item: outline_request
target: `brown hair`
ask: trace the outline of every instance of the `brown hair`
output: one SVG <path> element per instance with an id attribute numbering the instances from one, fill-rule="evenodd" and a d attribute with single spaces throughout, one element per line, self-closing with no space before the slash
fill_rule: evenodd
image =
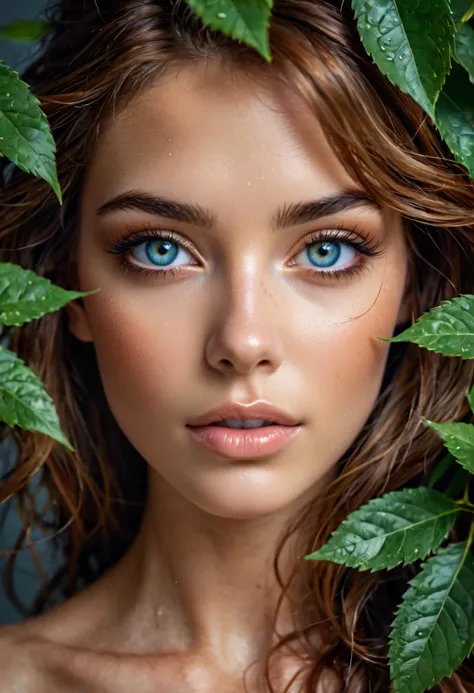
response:
<path id="1" fill-rule="evenodd" d="M 46 111 L 58 149 L 57 165 L 65 203 L 61 210 L 49 186 L 0 161 L 3 183 L 0 199 L 0 260 L 18 263 L 65 287 L 77 289 L 74 259 L 81 185 L 103 124 L 116 108 L 174 64 L 188 60 L 221 59 L 250 73 L 268 70 L 307 100 L 335 151 L 352 177 L 379 201 L 406 218 L 406 236 L 410 251 L 410 297 L 413 320 L 441 301 L 472 290 L 474 184 L 453 160 L 431 123 L 414 101 L 385 80 L 361 47 L 349 4 L 336 0 L 275 0 L 271 28 L 272 63 L 268 66 L 253 50 L 205 28 L 182 0 L 64 0 L 49 11 L 53 31 L 45 38 L 41 57 L 23 74 Z M 32 611 L 46 610 L 57 587 L 67 596 L 98 577 L 121 556 L 138 531 L 146 489 L 146 465 L 117 426 L 105 401 L 93 348 L 72 338 L 62 310 L 11 331 L 12 347 L 39 376 L 58 407 L 62 428 L 76 449 L 74 454 L 45 436 L 4 426 L 3 437 L 13 436 L 19 450 L 15 466 L 3 479 L 0 501 L 16 496 L 23 527 L 16 549 L 28 545 L 33 528 L 47 525 L 65 549 L 64 567 L 47 583 Z M 421 422 L 421 415 L 436 421 L 469 417 L 465 394 L 473 375 L 472 362 L 446 358 L 412 345 L 391 345 L 384 381 L 372 414 L 355 442 L 338 463 L 338 473 L 323 496 L 316 499 L 289 531 L 306 536 L 308 552 L 321 545 L 348 514 L 374 497 L 406 485 L 419 485 L 443 451 L 435 433 Z M 304 578 L 307 589 L 298 608 L 302 618 L 286 641 L 297 640 L 303 647 L 304 690 L 313 691 L 325 667 L 338 673 L 348 692 L 356 692 L 363 672 L 367 691 L 388 690 L 387 643 L 388 627 L 414 565 L 384 573 L 362 573 L 328 563 L 299 562 L 292 577 Z M 432 690 L 466 692 L 474 682 L 474 669 L 467 661 L 455 675 Z M 50 506 L 38 514 L 30 481 L 36 473 L 49 492 Z M 313 645 L 311 621 L 324 633 L 324 648 Z M 11 583 L 13 556 L 6 580 Z M 290 584 L 282 584 L 282 598 Z"/>

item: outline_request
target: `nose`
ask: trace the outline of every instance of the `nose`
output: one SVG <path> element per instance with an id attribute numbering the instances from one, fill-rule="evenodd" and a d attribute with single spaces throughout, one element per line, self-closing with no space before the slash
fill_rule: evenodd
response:
<path id="1" fill-rule="evenodd" d="M 270 296 L 270 292 L 263 287 L 260 279 L 254 277 L 246 280 L 234 281 L 234 285 L 222 293 L 223 298 L 216 313 L 217 317 L 210 332 L 206 347 L 206 359 L 211 368 L 223 374 L 249 375 L 258 370 L 272 372 L 278 369 L 283 360 L 283 351 L 281 339 L 278 333 L 277 317 L 282 316 L 277 304 Z"/>

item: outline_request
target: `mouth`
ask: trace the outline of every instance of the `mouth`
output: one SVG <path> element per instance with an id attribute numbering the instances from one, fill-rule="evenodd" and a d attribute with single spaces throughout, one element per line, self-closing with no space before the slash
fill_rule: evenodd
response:
<path id="1" fill-rule="evenodd" d="M 262 427 L 266 427 L 276 425 L 274 421 L 268 421 L 261 419 L 249 419 L 245 420 L 229 419 L 224 419 L 224 420 L 209 424 L 209 425 L 234 429 L 254 429 Z"/>
<path id="2" fill-rule="evenodd" d="M 206 413 L 188 424 L 187 429 L 193 442 L 203 448 L 227 459 L 240 460 L 262 459 L 276 454 L 284 449 L 301 430 L 303 424 L 287 413 L 277 409 L 271 405 L 264 403 L 255 403 L 251 405 L 243 405 L 232 403 L 228 403 Z"/>

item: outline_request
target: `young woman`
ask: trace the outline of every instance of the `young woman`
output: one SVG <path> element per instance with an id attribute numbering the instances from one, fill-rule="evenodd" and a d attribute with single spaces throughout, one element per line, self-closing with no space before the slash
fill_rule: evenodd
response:
<path id="1" fill-rule="evenodd" d="M 443 451 L 439 439 L 421 421 L 467 417 L 465 394 L 472 379 L 472 363 L 443 357 L 411 345 L 392 345 L 382 340 L 407 327 L 429 308 L 473 288 L 473 185 L 440 140 L 434 127 L 418 106 L 383 77 L 362 49 L 348 2 L 315 0 L 276 0 L 271 23 L 272 62 L 268 65 L 250 48 L 207 30 L 181 0 L 63 0 L 52 13 L 53 28 L 41 56 L 24 76 L 47 113 L 58 148 L 58 169 L 65 202 L 61 209 L 47 184 L 4 165 L 1 220 L 1 260 L 18 263 L 67 288 L 96 292 L 13 332 L 12 347 L 45 382 L 75 453 L 45 436 L 13 429 L 19 452 L 16 467 L 4 481 L 1 498 L 18 497 L 26 541 L 33 527 L 44 526 L 65 547 L 64 567 L 46 585 L 28 621 L 2 629 L 0 691 L 184 693 L 388 691 L 387 640 L 389 624 L 414 567 L 372 574 L 305 559 L 355 508 L 387 491 L 421 483 Z M 473 669 L 467 663 L 434 691 L 472 691 Z M 49 492 L 50 506 L 38 517 L 29 481 L 35 476 Z M 70 598 L 52 609 L 57 590 Z"/>

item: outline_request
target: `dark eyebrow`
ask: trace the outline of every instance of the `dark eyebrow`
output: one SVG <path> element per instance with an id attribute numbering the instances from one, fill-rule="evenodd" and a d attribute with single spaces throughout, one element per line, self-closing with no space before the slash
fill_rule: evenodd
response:
<path id="1" fill-rule="evenodd" d="M 380 211 L 380 205 L 369 195 L 362 191 L 355 190 L 353 191 L 344 191 L 328 195 L 313 201 L 293 203 L 284 206 L 278 210 L 273 219 L 273 224 L 275 228 L 285 228 L 315 221 L 321 218 L 339 213 L 362 206 L 368 206 Z"/>
<path id="2" fill-rule="evenodd" d="M 209 229 L 216 225 L 216 216 L 211 211 L 196 204 L 183 203 L 140 191 L 130 191 L 118 195 L 105 203 L 98 208 L 97 214 L 101 216 L 116 210 L 136 209 L 166 218 L 188 223 Z M 316 200 L 287 204 L 278 210 L 273 217 L 272 224 L 276 229 L 299 225 L 358 207 L 367 206 L 380 210 L 380 207 L 374 199 L 365 192 L 356 190 L 352 191 L 344 191 L 329 195 Z"/>
<path id="3" fill-rule="evenodd" d="M 169 219 L 177 220 L 206 228 L 212 228 L 215 224 L 215 217 L 210 211 L 203 208 L 197 204 L 188 204 L 175 201 L 159 196 L 152 195 L 148 193 L 139 191 L 130 191 L 118 195 L 105 203 L 98 208 L 97 213 L 100 216 L 115 210 L 137 209 Z"/>

